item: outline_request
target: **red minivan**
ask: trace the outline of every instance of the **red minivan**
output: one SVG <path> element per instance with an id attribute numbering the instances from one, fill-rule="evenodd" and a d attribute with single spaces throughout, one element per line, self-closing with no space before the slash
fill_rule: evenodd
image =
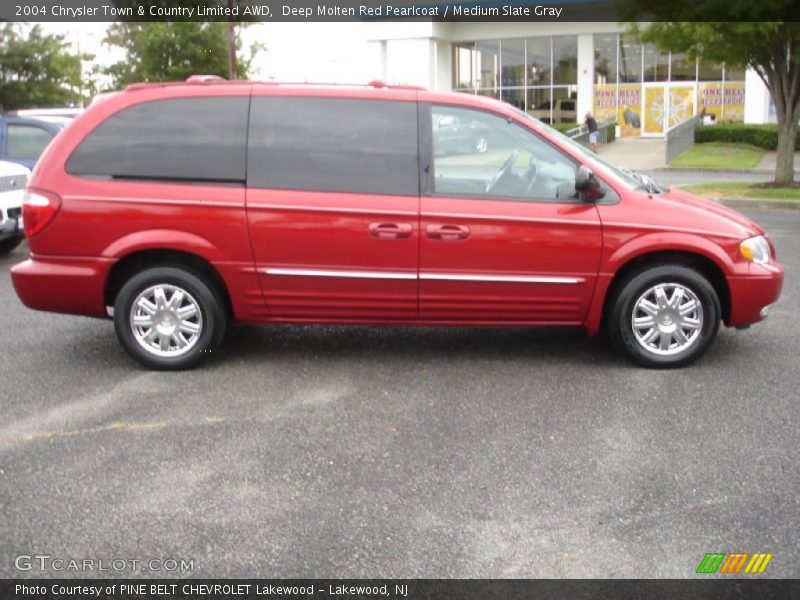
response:
<path id="1" fill-rule="evenodd" d="M 675 367 L 693 362 L 707 350 L 722 323 L 741 328 L 763 319 L 780 294 L 784 272 L 762 227 L 720 204 L 676 190 L 661 190 L 649 179 L 614 167 L 547 126 L 508 105 L 482 97 L 373 83 L 367 86 L 318 86 L 226 81 L 195 76 L 186 82 L 135 85 L 97 101 L 48 147 L 34 171 L 22 211 L 31 257 L 12 269 L 13 283 L 22 302 L 34 309 L 101 317 L 112 315 L 119 342 L 132 357 L 153 370 L 192 367 L 222 340 L 228 320 L 253 323 L 316 323 L 394 325 L 577 326 L 592 334 L 605 326 L 616 345 L 634 362 L 647 367 Z"/>

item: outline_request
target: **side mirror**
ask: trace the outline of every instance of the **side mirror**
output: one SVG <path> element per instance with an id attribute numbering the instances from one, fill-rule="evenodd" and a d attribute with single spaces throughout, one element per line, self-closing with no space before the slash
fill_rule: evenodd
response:
<path id="1" fill-rule="evenodd" d="M 582 164 L 578 169 L 576 175 L 575 188 L 579 193 L 582 199 L 591 202 L 603 197 L 605 193 L 600 183 L 595 176 L 591 169 Z"/>

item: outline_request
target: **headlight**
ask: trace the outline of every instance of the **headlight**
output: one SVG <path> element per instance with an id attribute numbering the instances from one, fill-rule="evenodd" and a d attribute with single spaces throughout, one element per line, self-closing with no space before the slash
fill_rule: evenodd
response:
<path id="1" fill-rule="evenodd" d="M 759 264 L 765 264 L 770 262 L 771 258 L 770 245 L 764 236 L 759 235 L 742 241 L 739 246 L 741 255 L 749 261 Z"/>

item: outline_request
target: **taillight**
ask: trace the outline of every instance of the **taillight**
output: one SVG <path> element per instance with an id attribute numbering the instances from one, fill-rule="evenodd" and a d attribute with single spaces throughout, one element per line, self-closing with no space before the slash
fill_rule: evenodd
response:
<path id="1" fill-rule="evenodd" d="M 44 229 L 55 217 L 61 206 L 61 199 L 56 194 L 29 189 L 25 194 L 22 204 L 22 218 L 26 237 L 31 238 Z"/>

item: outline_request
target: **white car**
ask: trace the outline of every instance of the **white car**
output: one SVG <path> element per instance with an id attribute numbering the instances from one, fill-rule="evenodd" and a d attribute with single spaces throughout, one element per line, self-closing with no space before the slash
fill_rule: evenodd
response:
<path id="1" fill-rule="evenodd" d="M 0 256 L 9 253 L 20 244 L 24 237 L 21 208 L 26 186 L 31 172 L 28 168 L 13 162 L 0 161 Z"/>

